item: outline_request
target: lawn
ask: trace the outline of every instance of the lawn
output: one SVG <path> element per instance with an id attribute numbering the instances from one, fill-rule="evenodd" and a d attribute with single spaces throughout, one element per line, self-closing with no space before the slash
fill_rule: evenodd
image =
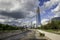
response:
<path id="1" fill-rule="evenodd" d="M 0 33 L 4 33 L 11 32 L 15 32 L 15 30 L 0 30 Z"/>
<path id="2" fill-rule="evenodd" d="M 60 35 L 60 30 L 43 30 L 45 31 L 53 33 L 58 34 Z"/>

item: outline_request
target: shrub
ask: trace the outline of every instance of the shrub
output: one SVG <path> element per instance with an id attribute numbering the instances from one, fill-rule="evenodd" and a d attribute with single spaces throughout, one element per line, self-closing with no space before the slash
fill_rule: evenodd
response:
<path id="1" fill-rule="evenodd" d="M 40 36 L 44 37 L 46 35 L 44 33 L 40 33 Z"/>

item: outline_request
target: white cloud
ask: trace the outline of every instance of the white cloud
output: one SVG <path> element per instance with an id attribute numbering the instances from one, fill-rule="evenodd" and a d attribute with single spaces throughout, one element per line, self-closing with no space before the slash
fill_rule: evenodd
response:
<path id="1" fill-rule="evenodd" d="M 60 2 L 57 7 L 55 9 L 51 10 L 55 15 L 54 17 L 60 17 Z"/>
<path id="2" fill-rule="evenodd" d="M 54 17 L 59 17 L 59 15 L 54 15 Z"/>
<path id="3" fill-rule="evenodd" d="M 43 24 L 41 25 L 44 25 L 48 23 L 49 19 L 42 19 L 41 23 Z"/>
<path id="4" fill-rule="evenodd" d="M 51 0 L 44 3 L 45 8 L 48 8 L 53 7 L 51 6 L 60 2 L 60 0 Z"/>
<path id="5" fill-rule="evenodd" d="M 5 10 L 12 10 L 21 9 L 19 10 L 23 9 L 28 11 L 30 8 L 30 10 L 35 7 L 37 6 L 37 4 L 38 0 L 0 0 L 0 10 L 4 9 Z"/>
<path id="6" fill-rule="evenodd" d="M 2 19 L 0 19 L 0 23 L 3 23 L 7 20 Z"/>
<path id="7" fill-rule="evenodd" d="M 52 10 L 52 12 L 57 13 L 59 13 L 60 11 L 60 2 L 59 4 L 56 8 Z"/>
<path id="8" fill-rule="evenodd" d="M 45 13 L 45 10 L 49 10 L 50 11 L 49 9 L 55 7 L 52 5 L 57 5 L 57 7 L 53 9 L 51 9 L 51 13 L 55 13 L 56 15 L 51 17 L 50 15 L 50 18 L 56 17 L 60 17 L 60 0 L 49 0 L 51 1 L 44 2 L 44 5 L 40 7 L 41 14 L 42 13 Z M 44 15 L 45 14 L 43 14 L 43 15 Z"/>
<path id="9" fill-rule="evenodd" d="M 31 22 L 34 24 L 36 24 L 36 21 Z"/>
<path id="10" fill-rule="evenodd" d="M 9 12 L 10 11 L 11 12 L 12 11 L 12 12 L 19 11 L 20 13 L 17 14 L 17 15 L 20 15 L 21 16 L 20 14 L 22 14 L 23 16 L 26 16 L 29 17 L 30 15 L 33 15 L 31 17 L 35 15 L 34 12 L 35 12 L 35 8 L 38 6 L 38 0 L 0 0 L 0 10 L 3 10 Z M 14 13 L 7 13 L 7 14 L 6 13 L 4 14 L 2 13 L 2 15 L 7 16 L 9 15 L 9 16 L 12 16 L 10 14 L 12 14 L 13 16 L 15 15 L 16 16 L 16 13 L 14 14 Z M 7 15 L 7 14 L 9 14 Z M 29 14 L 27 15 L 27 14 Z M 31 13 L 32 12 L 32 13 Z M 13 14 L 14 14 L 14 15 Z M 24 14 L 24 15 L 23 14 Z M 29 16 L 28 15 L 29 15 Z"/>
<path id="11" fill-rule="evenodd" d="M 50 9 L 52 6 L 53 5 L 57 4 L 59 1 L 60 0 L 49 0 L 51 1 L 44 2 L 44 5 L 40 7 L 40 9 L 41 13 L 45 13 L 45 10 Z"/>
<path id="12" fill-rule="evenodd" d="M 9 0 L 0 0 L 0 10 L 4 10 L 2 9 L 9 10 L 12 6 L 13 8 L 13 5 L 11 1 Z"/>
<path id="13" fill-rule="evenodd" d="M 55 5 L 59 3 L 60 3 L 60 0 L 49 0 L 51 1 L 44 2 L 44 5 L 40 7 L 41 11 L 40 9 L 41 13 L 45 13 L 45 10 L 50 9 L 52 7 L 54 6 L 52 5 Z"/>
<path id="14" fill-rule="evenodd" d="M 0 17 L 1 18 L 9 19 L 11 22 L 10 18 L 13 18 L 14 20 L 16 19 L 14 19 L 16 16 L 16 18 L 19 17 L 17 20 L 22 16 L 24 16 L 25 17 L 26 15 L 26 18 L 35 16 L 35 10 L 38 5 L 38 0 L 0 0 L 0 12 L 3 11 L 8 11 L 5 13 L 0 13 L 1 16 Z M 19 23 L 21 21 L 20 19 Z M 14 18 L 13 17 L 11 16 L 14 16 Z M 10 11 L 11 13 L 9 13 Z M 7 12 L 8 12 L 8 13 L 7 14 Z M 16 13 L 14 13 L 14 12 L 15 12 Z M 12 13 L 12 12 L 13 12 L 13 13 Z"/>

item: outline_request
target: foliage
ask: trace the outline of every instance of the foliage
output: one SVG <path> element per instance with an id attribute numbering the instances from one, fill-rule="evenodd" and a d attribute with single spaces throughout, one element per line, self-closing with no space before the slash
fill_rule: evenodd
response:
<path id="1" fill-rule="evenodd" d="M 19 27 L 13 26 L 6 24 L 7 25 L 1 24 L 0 25 L 0 30 L 23 30 L 25 28 L 23 27 Z"/>
<path id="2" fill-rule="evenodd" d="M 46 35 L 44 33 L 40 33 L 40 36 L 44 37 Z"/>
<path id="3" fill-rule="evenodd" d="M 55 31 L 55 29 L 59 30 L 60 28 L 60 21 L 58 20 L 53 20 L 55 21 L 51 21 L 51 23 L 48 23 L 47 25 L 43 25 L 42 24 L 41 29 L 54 29 Z"/>

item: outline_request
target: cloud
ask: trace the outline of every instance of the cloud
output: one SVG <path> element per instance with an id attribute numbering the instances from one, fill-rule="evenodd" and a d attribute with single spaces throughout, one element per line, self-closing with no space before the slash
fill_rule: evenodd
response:
<path id="1" fill-rule="evenodd" d="M 37 5 L 38 0 L 7 0 L 3 1 L 5 0 L 0 0 L 0 9 L 5 9 L 7 12 L 7 10 L 12 11 L 10 10 L 14 11 L 12 10 L 19 10 L 17 9 L 24 10 L 22 9 L 29 11 L 35 10 L 33 9 L 38 6 Z"/>
<path id="2" fill-rule="evenodd" d="M 54 15 L 54 17 L 59 17 L 59 15 Z"/>
<path id="3" fill-rule="evenodd" d="M 43 24 L 41 25 L 44 25 L 48 23 L 49 19 L 42 19 L 41 23 Z"/>
<path id="4" fill-rule="evenodd" d="M 2 19 L 0 19 L 0 23 L 3 23 L 7 20 Z"/>
<path id="5" fill-rule="evenodd" d="M 44 13 L 45 10 L 54 9 L 60 2 L 60 0 L 49 0 L 51 1 L 44 2 L 44 3 L 41 7 L 41 9 Z"/>
<path id="6" fill-rule="evenodd" d="M 25 20 L 30 20 L 28 19 L 34 17 L 36 13 L 35 12 L 36 7 L 37 9 L 38 4 L 38 0 L 0 0 L 0 19 L 2 19 L 6 21 L 4 22 L 6 23 L 10 24 L 8 23 L 13 24 L 19 24 L 24 21 L 25 23 Z M 18 20 L 21 19 L 23 20 Z M 5 20 L 5 19 L 6 19 L 7 20 Z"/>
<path id="7" fill-rule="evenodd" d="M 43 17 L 47 18 L 48 18 L 48 17 L 46 17 L 48 14 L 49 17 L 49 18 L 53 18 L 52 17 L 56 15 L 54 14 L 58 15 L 59 18 L 60 16 L 60 0 L 49 0 L 51 1 L 43 2 L 45 3 L 41 6 L 40 7 L 40 13 L 43 13 L 41 15 L 43 20 Z M 45 14 L 46 14 L 47 15 L 45 15 Z"/>
<path id="8" fill-rule="evenodd" d="M 60 12 L 60 2 L 59 4 L 56 8 L 51 11 L 55 13 L 56 13 Z"/>
<path id="9" fill-rule="evenodd" d="M 7 0 L 3 1 L 5 0 L 0 0 L 0 10 L 8 10 L 14 6 L 14 4 L 9 0 Z"/>
<path id="10" fill-rule="evenodd" d="M 33 13 L 32 13 L 34 17 L 34 13 L 36 7 L 37 7 L 38 0 L 7 0 L 3 1 L 5 0 L 0 0 L 0 11 L 7 11 L 5 12 L 1 12 L 3 13 L 0 12 L 0 16 L 1 15 L 8 16 L 6 17 L 18 18 L 16 19 L 21 18 L 23 18 L 29 15 L 31 15 L 31 10 Z"/>
<path id="11" fill-rule="evenodd" d="M 36 24 L 36 21 L 31 22 L 34 24 Z"/>
<path id="12" fill-rule="evenodd" d="M 14 12 L 6 12 L 6 11 L 2 11 L 2 12 L 0 12 L 1 15 L 4 15 L 4 16 L 11 17 L 11 18 L 15 18 L 18 19 L 18 18 L 25 18 L 27 13 L 26 12 L 24 13 L 24 12 L 21 11 L 20 13 L 19 11 L 16 12 L 15 10 Z M 26 14 L 25 13 L 26 13 Z"/>
<path id="13" fill-rule="evenodd" d="M 51 0 L 46 2 L 45 1 L 44 6 L 47 8 L 53 7 L 51 6 L 60 2 L 60 0 Z"/>
<path id="14" fill-rule="evenodd" d="M 55 9 L 51 10 L 55 15 L 55 17 L 60 17 L 60 2 L 57 7 Z"/>

